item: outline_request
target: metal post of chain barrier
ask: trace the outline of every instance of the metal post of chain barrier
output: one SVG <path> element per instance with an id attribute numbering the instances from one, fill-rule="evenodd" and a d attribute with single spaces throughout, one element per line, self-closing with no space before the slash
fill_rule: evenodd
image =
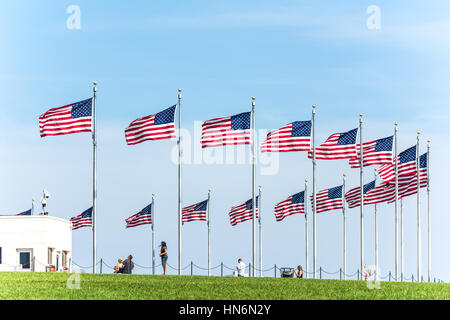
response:
<path id="1" fill-rule="evenodd" d="M 423 274 L 421 277 L 421 282 L 424 282 L 423 278 Z"/>
<path id="2" fill-rule="evenodd" d="M 414 274 L 412 274 L 412 282 L 414 282 Z"/>
<path id="3" fill-rule="evenodd" d="M 223 277 L 223 262 L 221 262 L 221 277 Z"/>
<path id="4" fill-rule="evenodd" d="M 191 260 L 191 277 L 193 274 L 193 263 Z"/>
<path id="5" fill-rule="evenodd" d="M 102 274 L 102 271 L 103 261 L 101 257 L 100 262 L 100 274 Z"/>
<path id="6" fill-rule="evenodd" d="M 322 279 L 322 268 L 321 266 L 319 271 L 320 273 L 319 272 L 320 275 L 320 279 Z"/>
<path id="7" fill-rule="evenodd" d="M 391 281 L 391 272 L 389 272 L 389 281 Z"/>
<path id="8" fill-rule="evenodd" d="M 274 276 L 276 279 L 277 275 L 277 266 L 275 263 L 274 268 Z"/>
<path id="9" fill-rule="evenodd" d="M 357 280 L 360 280 L 360 276 L 359 269 L 357 269 Z"/>
<path id="10" fill-rule="evenodd" d="M 342 268 L 340 268 L 340 280 L 342 280 Z"/>
<path id="11" fill-rule="evenodd" d="M 434 278 L 434 283 L 436 283 L 436 278 Z"/>

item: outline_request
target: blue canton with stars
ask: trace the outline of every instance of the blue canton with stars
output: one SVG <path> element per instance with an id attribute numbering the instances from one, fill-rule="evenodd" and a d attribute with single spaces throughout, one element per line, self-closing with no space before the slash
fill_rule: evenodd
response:
<path id="1" fill-rule="evenodd" d="M 358 129 L 356 129 L 358 128 L 354 129 L 344 133 L 341 133 L 337 144 L 340 145 L 348 145 L 355 144 L 356 142 L 356 140 Z"/>
<path id="2" fill-rule="evenodd" d="M 27 215 L 31 215 L 31 211 L 33 210 L 30 209 L 28 210 L 20 213 L 17 215 L 23 216 Z"/>
<path id="3" fill-rule="evenodd" d="M 342 186 L 337 186 L 339 187 L 336 187 L 328 189 L 328 199 L 335 199 L 342 198 Z"/>
<path id="4" fill-rule="evenodd" d="M 252 210 L 253 208 L 252 203 L 253 205 L 253 200 L 251 199 L 247 201 L 246 202 L 246 210 Z M 259 196 L 257 196 L 256 199 L 256 208 L 258 208 L 259 202 Z"/>
<path id="5" fill-rule="evenodd" d="M 419 164 L 420 168 L 427 168 L 427 164 L 428 160 L 427 157 L 427 153 L 426 153 L 422 155 L 421 155 L 419 159 Z"/>
<path id="6" fill-rule="evenodd" d="M 71 117 L 73 119 L 84 117 L 88 117 L 92 115 L 92 98 L 90 98 L 85 100 L 75 103 L 72 104 Z"/>
<path id="7" fill-rule="evenodd" d="M 82 218 L 91 218 L 92 216 L 93 207 L 90 208 L 84 211 L 81 215 Z"/>
<path id="8" fill-rule="evenodd" d="M 296 137 L 305 136 L 303 137 L 311 136 L 311 132 L 312 122 L 310 121 L 296 121 L 292 123 L 292 137 Z"/>
<path id="9" fill-rule="evenodd" d="M 195 205 L 194 211 L 206 211 L 207 207 L 208 200 L 206 200 L 204 201 L 199 203 Z"/>
<path id="10" fill-rule="evenodd" d="M 393 136 L 391 136 L 389 137 L 377 140 L 376 141 L 375 150 L 374 150 L 375 152 L 388 151 L 392 151 L 393 141 Z"/>
<path id="11" fill-rule="evenodd" d="M 232 116 L 231 117 L 231 129 L 234 130 L 243 130 L 250 129 L 251 117 L 251 112 L 247 112 Z"/>
<path id="12" fill-rule="evenodd" d="M 140 213 L 140 216 L 147 215 L 151 215 L 152 211 L 152 204 L 151 204 L 147 206 L 143 209 L 142 210 Z"/>
<path id="13" fill-rule="evenodd" d="M 304 191 L 297 193 L 292 196 L 292 204 L 300 204 L 304 203 Z"/>
<path id="14" fill-rule="evenodd" d="M 400 161 L 401 165 L 402 163 L 406 163 L 411 161 L 415 161 L 416 157 L 416 146 L 414 146 L 404 151 L 399 154 Z"/>
<path id="15" fill-rule="evenodd" d="M 365 194 L 369 191 L 375 188 L 375 180 L 373 181 L 368 183 L 364 185 L 363 189 L 363 193 Z"/>
<path id="16" fill-rule="evenodd" d="M 173 105 L 173 106 L 165 110 L 160 112 L 155 115 L 154 124 L 156 125 L 160 125 L 174 122 L 175 113 L 176 107 L 176 105 Z"/>

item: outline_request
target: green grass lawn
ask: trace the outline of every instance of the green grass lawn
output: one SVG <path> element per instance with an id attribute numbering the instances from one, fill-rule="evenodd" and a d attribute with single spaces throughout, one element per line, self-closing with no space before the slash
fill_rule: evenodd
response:
<path id="1" fill-rule="evenodd" d="M 251 299 L 299 300 L 310 299 L 450 299 L 450 284 L 426 283 L 406 283 L 380 282 L 380 289 L 369 290 L 365 281 L 318 280 L 289 278 L 249 278 L 186 276 L 164 276 L 97 274 L 80 274 L 80 289 L 68 289 L 66 284 L 69 274 L 53 273 L 0 273 L 0 299 L 118 299 L 173 299 L 206 300 L 215 299 L 228 300 Z"/>

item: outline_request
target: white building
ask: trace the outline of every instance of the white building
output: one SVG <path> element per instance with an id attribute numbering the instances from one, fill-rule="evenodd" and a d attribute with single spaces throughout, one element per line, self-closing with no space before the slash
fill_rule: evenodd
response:
<path id="1" fill-rule="evenodd" d="M 53 269 L 57 272 L 70 271 L 72 255 L 72 237 L 71 222 L 66 220 L 50 216 L 41 215 L 39 216 L 0 216 L 0 271 L 29 271 L 44 272 L 49 269 Z"/>

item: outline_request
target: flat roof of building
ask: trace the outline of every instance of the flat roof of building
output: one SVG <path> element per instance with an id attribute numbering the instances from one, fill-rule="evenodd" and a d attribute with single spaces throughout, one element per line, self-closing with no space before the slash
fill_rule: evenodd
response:
<path id="1" fill-rule="evenodd" d="M 31 220 L 36 219 L 44 219 L 57 221 L 67 223 L 71 223 L 71 221 L 67 220 L 57 217 L 46 215 L 37 215 L 17 216 L 1 216 L 0 214 L 0 220 L 12 220 L 27 219 Z"/>

